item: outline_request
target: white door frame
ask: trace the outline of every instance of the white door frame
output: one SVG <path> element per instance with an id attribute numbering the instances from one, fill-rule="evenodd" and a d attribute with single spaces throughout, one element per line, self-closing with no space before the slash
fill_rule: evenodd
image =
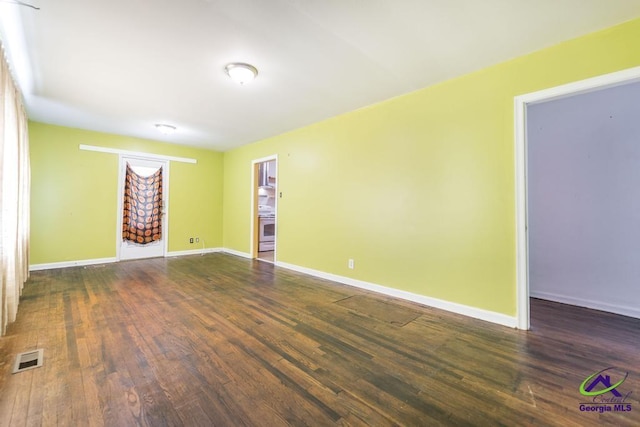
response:
<path id="1" fill-rule="evenodd" d="M 257 197 L 256 190 L 256 177 L 255 173 L 257 164 L 275 160 L 276 162 L 276 174 L 277 172 L 275 191 L 276 195 L 275 206 L 275 237 L 274 260 L 274 265 L 277 259 L 278 235 L 278 200 L 279 170 L 278 155 L 274 154 L 269 156 L 252 160 L 251 165 L 251 197 L 250 201 L 251 205 L 250 212 L 251 212 L 250 221 L 250 255 L 252 259 L 256 249 L 255 246 L 255 219 L 258 215 L 257 208 L 255 201 Z"/>
<path id="2" fill-rule="evenodd" d="M 526 115 L 528 106 L 553 100 L 630 83 L 640 82 L 640 66 L 575 82 L 531 93 L 514 97 L 514 108 L 516 196 L 516 286 L 517 328 L 525 330 L 530 329 L 530 313 L 529 300 L 530 296 L 529 281 L 528 211 L 527 190 L 527 119 Z"/>
<path id="3" fill-rule="evenodd" d="M 124 188 L 123 182 L 125 178 L 125 165 L 128 160 L 136 160 L 154 162 L 163 164 L 163 201 L 162 232 L 163 252 L 162 256 L 165 257 L 168 251 L 168 232 L 169 210 L 169 180 L 170 160 L 159 158 L 160 157 L 123 154 L 119 154 L 118 192 L 117 213 L 116 253 L 116 260 L 120 262 L 121 258 L 122 230 L 122 220 Z"/>

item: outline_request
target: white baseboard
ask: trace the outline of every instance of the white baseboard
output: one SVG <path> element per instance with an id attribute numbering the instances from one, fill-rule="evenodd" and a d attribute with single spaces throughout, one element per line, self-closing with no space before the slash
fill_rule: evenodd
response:
<path id="1" fill-rule="evenodd" d="M 29 266 L 29 271 L 35 271 L 53 269 L 92 265 L 112 263 L 116 262 L 117 260 L 114 256 L 109 258 L 105 258 L 93 259 L 70 261 L 49 263 L 39 264 L 33 264 Z"/>
<path id="2" fill-rule="evenodd" d="M 118 261 L 116 257 L 111 257 L 109 258 L 105 258 L 81 260 L 59 262 L 38 264 L 34 264 L 30 265 L 29 270 L 34 271 L 81 266 L 96 265 L 101 264 L 114 263 Z M 183 251 L 175 251 L 167 252 L 165 256 L 168 257 L 176 257 L 188 255 L 197 255 L 207 253 L 223 252 L 223 248 L 207 248 L 202 249 Z"/>
<path id="3" fill-rule="evenodd" d="M 532 297 L 556 302 L 588 308 L 622 315 L 636 318 L 640 318 L 640 309 L 636 307 L 624 306 L 616 304 L 605 303 L 600 301 L 595 301 L 583 298 L 578 298 L 574 296 L 569 296 L 553 293 L 536 291 L 530 290 L 530 296 Z"/>
<path id="4" fill-rule="evenodd" d="M 199 249 L 192 250 L 176 251 L 171 251 L 166 253 L 165 257 L 177 257 L 189 255 L 200 255 L 210 253 L 214 253 L 221 252 L 224 250 L 221 248 L 203 248 Z"/>
<path id="5" fill-rule="evenodd" d="M 245 258 L 251 259 L 253 258 L 251 255 L 251 254 L 239 251 L 237 251 L 232 249 L 224 248 L 223 247 L 222 252 L 233 255 Z"/>
<path id="6" fill-rule="evenodd" d="M 278 261 L 274 265 L 284 268 L 328 280 L 402 299 L 451 312 L 486 321 L 513 328 L 517 328 L 517 318 L 494 312 L 409 292 L 351 278 Z M 118 261 L 114 258 L 106 258 L 30 265 L 30 271 L 110 263 Z M 173 257 L 221 252 L 248 259 L 252 259 L 251 254 L 226 248 L 208 248 L 206 249 L 167 252 L 166 257 Z M 624 313 L 617 311 L 612 311 L 633 317 L 640 317 L 640 312 L 633 309 L 627 309 L 636 313 L 634 314 Z M 533 294 L 531 296 L 545 299 L 556 300 L 543 296 L 537 296 Z M 607 311 L 613 310 L 603 308 L 589 307 Z"/>
<path id="7" fill-rule="evenodd" d="M 320 278 L 375 292 L 432 307 L 478 319 L 513 328 L 517 328 L 517 319 L 516 317 L 443 300 L 383 286 L 372 283 L 307 268 L 282 262 L 276 262 L 277 266 L 285 268 Z"/>

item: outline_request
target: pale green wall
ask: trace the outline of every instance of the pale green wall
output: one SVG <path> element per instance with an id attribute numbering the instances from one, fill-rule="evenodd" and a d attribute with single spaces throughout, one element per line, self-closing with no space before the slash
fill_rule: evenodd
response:
<path id="1" fill-rule="evenodd" d="M 284 197 L 279 200 L 278 260 L 509 315 L 515 315 L 515 207 L 513 133 L 513 96 L 640 65 L 640 20 L 636 20 L 354 112 L 221 154 L 211 151 L 32 122 L 29 126 L 32 168 L 32 219 L 31 264 L 115 257 L 118 156 L 78 150 L 79 143 L 198 159 L 198 165 L 175 163 L 171 165 L 169 251 L 196 249 L 187 239 L 196 235 L 204 239 L 207 248 L 222 247 L 248 253 L 250 237 L 250 160 L 273 154 L 279 155 L 279 184 Z M 356 270 L 347 269 L 348 257 L 356 260 Z"/>
<path id="2" fill-rule="evenodd" d="M 79 145 L 83 144 L 197 159 L 197 164 L 171 162 L 169 185 L 169 251 L 200 249 L 201 245 L 189 244 L 189 237 L 197 236 L 203 239 L 207 248 L 222 247 L 222 201 L 223 153 L 140 139 L 30 122 L 29 129 L 32 173 L 31 246 L 31 264 L 37 264 L 114 257 L 116 253 L 118 174 L 118 155 L 79 150 Z"/>
<path id="3" fill-rule="evenodd" d="M 448 81 L 401 97 L 228 152 L 224 156 L 224 247 L 249 253 L 250 231 L 250 160 L 273 154 L 279 155 L 279 183 L 283 196 L 278 205 L 278 260 L 284 262 L 509 315 L 515 315 L 515 206 L 513 112 L 514 96 L 640 65 L 640 19 Z M 347 258 L 355 259 L 355 270 L 347 269 Z"/>

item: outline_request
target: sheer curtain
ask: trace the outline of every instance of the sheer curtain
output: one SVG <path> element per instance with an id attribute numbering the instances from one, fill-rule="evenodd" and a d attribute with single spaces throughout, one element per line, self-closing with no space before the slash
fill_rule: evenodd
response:
<path id="1" fill-rule="evenodd" d="M 0 43 L 1 60 L 0 65 L 0 274 L 0 335 L 5 335 L 8 323 L 15 321 L 20 297 L 24 284 L 28 277 L 29 256 L 30 188 L 30 173 L 27 120 L 20 93 L 12 79 L 2 43 Z"/>

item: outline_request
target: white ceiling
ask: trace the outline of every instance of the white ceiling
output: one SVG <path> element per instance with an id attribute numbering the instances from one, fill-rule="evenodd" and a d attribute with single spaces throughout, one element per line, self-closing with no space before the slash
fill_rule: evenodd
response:
<path id="1" fill-rule="evenodd" d="M 29 117 L 36 121 L 209 148 L 222 151 L 269 137 L 409 92 L 606 27 L 640 16 L 640 0 L 221 0 L 22 0 L 41 8 L 37 10 L 8 3 L 13 0 L 0 0 L 4 44 L 26 101 Z M 251 85 L 239 86 L 228 79 L 223 68 L 229 62 L 249 62 L 259 69 L 259 76 Z M 168 123 L 178 127 L 177 133 L 164 137 L 153 128 L 154 123 Z"/>

